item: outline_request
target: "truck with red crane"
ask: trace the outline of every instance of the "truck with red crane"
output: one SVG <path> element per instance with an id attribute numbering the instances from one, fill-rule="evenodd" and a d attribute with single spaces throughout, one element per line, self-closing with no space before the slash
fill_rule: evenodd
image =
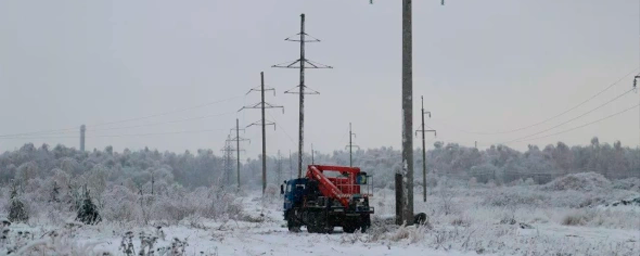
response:
<path id="1" fill-rule="evenodd" d="M 293 232 L 299 232 L 304 225 L 309 233 L 332 233 L 335 227 L 342 227 L 343 231 L 350 234 L 358 230 L 365 232 L 371 225 L 371 216 L 374 212 L 374 207 L 369 205 L 369 199 L 372 195 L 372 186 L 370 182 L 371 176 L 356 167 L 317 165 L 309 165 L 305 177 L 285 181 L 285 186 L 281 186 L 281 192 L 284 196 L 284 218 L 287 222 L 288 229 Z"/>

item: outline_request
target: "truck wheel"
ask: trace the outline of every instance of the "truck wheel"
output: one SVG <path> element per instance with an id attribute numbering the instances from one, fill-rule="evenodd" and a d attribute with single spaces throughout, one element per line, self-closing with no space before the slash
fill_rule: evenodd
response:
<path id="1" fill-rule="evenodd" d="M 318 214 L 314 212 L 307 212 L 307 231 L 310 233 L 318 233 L 319 231 L 318 218 Z"/>
<path id="2" fill-rule="evenodd" d="M 365 233 L 367 229 L 371 226 L 371 222 L 370 215 L 366 215 L 365 217 L 362 217 L 361 222 L 361 232 L 364 233 Z"/>
<path id="3" fill-rule="evenodd" d="M 287 226 L 289 231 L 292 232 L 300 232 L 300 225 L 296 219 L 295 217 L 295 213 L 293 211 L 289 211 L 287 214 L 287 219 L 286 217 L 287 222 Z"/>
<path id="4" fill-rule="evenodd" d="M 333 231 L 334 227 L 331 225 L 330 224 L 327 217 L 326 212 L 319 212 L 318 214 L 317 212 L 316 218 L 317 222 L 316 222 L 319 234 L 320 233 L 326 233 L 331 234 Z"/>
<path id="5" fill-rule="evenodd" d="M 288 226 L 288 230 L 291 232 L 300 232 L 300 226 L 295 225 L 295 224 L 290 221 L 289 220 L 287 224 Z"/>
<path id="6" fill-rule="evenodd" d="M 355 226 L 351 224 L 347 224 L 343 226 L 343 231 L 346 233 L 354 233 L 356 229 L 356 226 Z"/>

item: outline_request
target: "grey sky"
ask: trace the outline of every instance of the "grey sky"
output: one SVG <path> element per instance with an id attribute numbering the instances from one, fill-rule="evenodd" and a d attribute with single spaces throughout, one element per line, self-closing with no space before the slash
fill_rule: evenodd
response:
<path id="1" fill-rule="evenodd" d="M 334 70 L 309 70 L 306 83 L 322 95 L 306 97 L 306 149 L 312 141 L 320 151 L 343 149 L 347 140 L 348 122 L 352 121 L 357 137 L 354 141 L 363 148 L 385 146 L 400 147 L 401 2 L 397 0 L 377 0 L 370 6 L 367 0 L 359 0 L 161 1 L 140 0 L 136 1 L 0 1 L 0 135 L 65 128 L 76 129 L 51 135 L 35 135 L 19 139 L 0 139 L 0 151 L 9 150 L 28 142 L 78 146 L 77 127 L 84 123 L 88 125 L 87 148 L 92 149 L 113 145 L 117 151 L 145 147 L 176 151 L 201 148 L 220 149 L 237 116 L 243 126 L 259 119 L 259 110 L 233 113 L 244 105 L 257 102 L 260 94 L 243 95 L 251 88 L 259 85 L 259 72 L 264 70 L 268 86 L 277 88 L 277 95 L 268 94 L 267 101 L 287 107 L 284 115 L 278 110 L 269 111 L 279 124 L 278 130 L 268 129 L 269 154 L 296 148 L 297 128 L 297 96 L 281 93 L 297 85 L 297 70 L 271 69 L 270 65 L 297 59 L 298 45 L 282 40 L 298 32 L 300 12 L 307 13 L 307 32 L 324 42 L 307 46 L 307 55 L 311 60 L 334 66 Z M 488 136 L 467 134 L 456 130 L 487 132 L 516 129 L 555 115 L 579 103 L 639 67 L 639 1 L 557 1 L 457 0 L 439 6 L 439 0 L 414 1 L 414 78 L 415 130 L 419 124 L 420 95 L 425 95 L 425 106 L 434 114 L 428 125 L 438 130 L 438 139 L 470 146 L 477 140 L 483 146 L 529 135 L 561 123 L 609 100 L 631 88 L 633 74 L 591 102 L 551 122 L 515 133 Z M 593 135 L 603 142 L 623 141 L 623 145 L 639 145 L 638 108 L 624 114 L 572 132 L 539 140 L 508 145 L 523 150 L 528 143 L 542 146 L 561 140 L 570 144 L 586 144 Z M 632 93 L 593 113 L 549 132 L 559 131 L 586 123 L 638 104 L 639 95 Z M 93 128 L 94 124 L 157 114 L 233 97 L 223 103 L 148 119 Z M 259 150 L 259 128 L 249 127 L 244 136 L 253 139 L 247 150 L 250 157 L 255 157 Z M 215 114 L 226 115 L 145 127 L 96 131 L 91 129 L 117 128 L 166 122 Z M 200 130 L 219 129 L 211 132 L 144 136 L 121 136 L 126 135 Z M 93 137 L 116 135 L 123 137 Z"/>

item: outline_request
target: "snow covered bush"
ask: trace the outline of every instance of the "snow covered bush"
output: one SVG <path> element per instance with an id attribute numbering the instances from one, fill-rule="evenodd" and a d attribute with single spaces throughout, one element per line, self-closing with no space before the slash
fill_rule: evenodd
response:
<path id="1" fill-rule="evenodd" d="M 630 178 L 622 179 L 613 181 L 613 188 L 616 189 L 635 191 L 640 193 L 640 178 L 632 177 Z"/>
<path id="2" fill-rule="evenodd" d="M 105 220 L 127 223 L 139 220 L 142 222 L 141 217 L 141 212 L 140 205 L 136 203 L 138 196 L 126 187 L 119 185 L 113 185 L 105 191 L 103 205 L 100 211 Z"/>
<path id="3" fill-rule="evenodd" d="M 83 244 L 78 242 L 75 238 L 75 230 L 71 229 L 65 229 L 46 231 L 36 233 L 29 231 L 24 231 L 20 230 L 16 231 L 5 228 L 0 242 L 0 255 L 40 256 L 42 255 L 61 256 L 114 256 L 111 252 L 103 250 L 96 250 L 94 247 L 100 242 L 88 242 Z"/>

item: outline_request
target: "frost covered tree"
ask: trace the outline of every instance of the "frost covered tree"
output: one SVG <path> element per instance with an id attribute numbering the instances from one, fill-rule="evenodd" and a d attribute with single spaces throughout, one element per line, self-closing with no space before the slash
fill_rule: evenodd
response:
<path id="1" fill-rule="evenodd" d="M 17 189 L 15 184 L 13 184 L 11 192 L 10 197 L 9 220 L 12 222 L 27 222 L 29 218 L 28 214 L 25 208 L 25 205 L 18 199 L 17 194 Z"/>
<path id="2" fill-rule="evenodd" d="M 81 206 L 78 211 L 77 215 L 76 220 L 86 224 L 91 225 L 95 224 L 101 221 L 101 217 L 98 212 L 97 206 L 92 202 L 89 191 L 85 185 L 84 192 L 84 198 Z"/>

